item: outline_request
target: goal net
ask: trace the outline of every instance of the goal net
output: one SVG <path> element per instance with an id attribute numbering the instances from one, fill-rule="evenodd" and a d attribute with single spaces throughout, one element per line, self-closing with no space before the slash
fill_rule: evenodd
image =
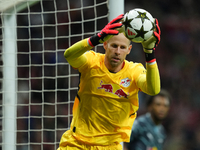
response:
<path id="1" fill-rule="evenodd" d="M 0 0 L 0 7 L 0 71 L 0 125 L 1 129 L 0 134 L 0 149 L 7 150 L 54 150 L 58 148 L 59 142 L 62 135 L 69 127 L 72 117 L 72 108 L 79 81 L 79 73 L 71 67 L 64 58 L 63 54 L 66 48 L 78 41 L 92 35 L 103 28 L 108 21 L 109 11 L 108 0 L 45 0 L 41 1 L 21 0 Z M 102 47 L 95 47 L 94 51 L 103 52 Z M 119 11 L 118 13 L 124 13 Z"/>

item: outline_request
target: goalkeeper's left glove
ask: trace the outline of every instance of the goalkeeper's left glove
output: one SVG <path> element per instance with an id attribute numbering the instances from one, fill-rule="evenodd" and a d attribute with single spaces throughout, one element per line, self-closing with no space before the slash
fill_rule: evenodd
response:
<path id="1" fill-rule="evenodd" d="M 119 31 L 115 29 L 122 27 L 122 23 L 120 23 L 118 22 L 122 20 L 124 15 L 122 14 L 120 15 L 119 16 L 115 18 L 106 25 L 97 35 L 91 36 L 88 40 L 89 45 L 93 47 L 97 45 L 106 41 L 112 37 L 112 36 L 120 34 L 119 33 Z"/>
<path id="2" fill-rule="evenodd" d="M 156 30 L 154 31 L 152 36 L 147 40 L 142 42 L 143 49 L 145 53 L 146 61 L 148 63 L 150 63 L 156 61 L 154 51 L 155 53 L 155 48 L 157 47 L 160 42 L 160 38 L 161 32 L 158 22 L 158 21 L 155 17 L 155 24 Z"/>

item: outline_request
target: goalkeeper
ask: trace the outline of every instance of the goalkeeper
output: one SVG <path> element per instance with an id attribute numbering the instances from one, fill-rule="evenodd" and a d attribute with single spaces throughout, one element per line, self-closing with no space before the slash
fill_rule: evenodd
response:
<path id="1" fill-rule="evenodd" d="M 160 79 L 156 59 L 154 53 L 156 47 L 160 40 L 160 30 L 156 19 L 155 25 L 157 29 L 154 33 L 153 40 L 149 41 L 148 40 L 142 43 L 146 61 L 146 68 L 140 63 L 136 63 L 130 62 L 125 59 L 132 49 L 131 41 L 125 37 L 123 33 L 119 33 L 118 29 L 123 26 L 120 22 L 123 18 L 123 14 L 117 17 L 110 22 L 97 34 L 74 44 L 65 51 L 64 56 L 71 66 L 80 72 L 80 80 L 79 89 L 76 97 L 75 98 L 73 109 L 73 118 L 71 124 L 70 129 L 63 134 L 61 138 L 58 150 L 104 150 L 121 150 L 122 148 L 120 142 L 129 142 L 130 138 L 131 130 L 134 121 L 136 117 L 139 105 L 138 100 L 138 93 L 140 90 L 150 95 L 158 94 L 160 90 Z M 105 50 L 105 54 L 97 53 L 91 50 L 92 48 L 102 42 Z"/>

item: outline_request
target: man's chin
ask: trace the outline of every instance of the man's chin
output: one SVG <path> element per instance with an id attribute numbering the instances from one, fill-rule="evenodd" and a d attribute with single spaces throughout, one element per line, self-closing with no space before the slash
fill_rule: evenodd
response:
<path id="1" fill-rule="evenodd" d="M 159 121 L 163 121 L 165 118 L 165 116 L 157 116 L 157 118 Z"/>
<path id="2" fill-rule="evenodd" d="M 155 119 L 159 121 L 163 121 L 166 117 L 166 115 L 157 115 L 156 114 Z"/>
<path id="3" fill-rule="evenodd" d="M 112 67 L 116 67 L 120 65 L 120 63 L 118 62 L 112 61 L 111 64 Z"/>

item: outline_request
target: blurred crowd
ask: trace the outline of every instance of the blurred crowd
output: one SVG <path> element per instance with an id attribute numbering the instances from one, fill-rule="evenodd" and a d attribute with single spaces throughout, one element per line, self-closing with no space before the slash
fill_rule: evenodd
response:
<path id="1" fill-rule="evenodd" d="M 17 136 L 18 150 L 26 150 L 29 146 L 33 149 L 42 150 L 55 150 L 58 145 L 61 135 L 69 126 L 72 116 L 72 107 L 78 84 L 78 72 L 68 65 L 63 56 L 64 50 L 74 43 L 84 38 L 94 34 L 94 31 L 101 30 L 107 23 L 108 10 L 106 0 L 64 0 L 57 0 L 55 1 L 44 1 L 24 10 L 18 14 L 17 22 L 18 26 L 17 32 L 18 38 L 18 89 Z M 161 80 L 161 87 L 169 92 L 173 99 L 168 117 L 163 123 L 166 129 L 168 137 L 166 143 L 165 150 L 200 150 L 200 91 L 200 35 L 200 9 L 198 9 L 200 1 L 190 0 L 153 0 L 149 1 L 143 0 L 137 1 L 129 0 L 125 0 L 125 12 L 135 8 L 143 8 L 150 12 L 154 17 L 158 19 L 161 30 L 161 41 L 159 45 L 156 49 L 156 54 Z M 145 66 L 145 62 L 141 44 L 132 43 L 133 47 L 132 51 L 126 59 L 136 62 L 142 62 Z M 145 112 L 145 94 L 140 93 L 140 107 L 138 113 L 139 116 Z M 94 20 L 96 15 L 103 16 L 96 21 Z M 101 47 L 97 47 L 96 51 L 103 52 Z M 96 11 L 91 6 L 96 4 L 100 4 L 95 6 Z M 28 11 L 35 12 L 27 15 Z"/>

